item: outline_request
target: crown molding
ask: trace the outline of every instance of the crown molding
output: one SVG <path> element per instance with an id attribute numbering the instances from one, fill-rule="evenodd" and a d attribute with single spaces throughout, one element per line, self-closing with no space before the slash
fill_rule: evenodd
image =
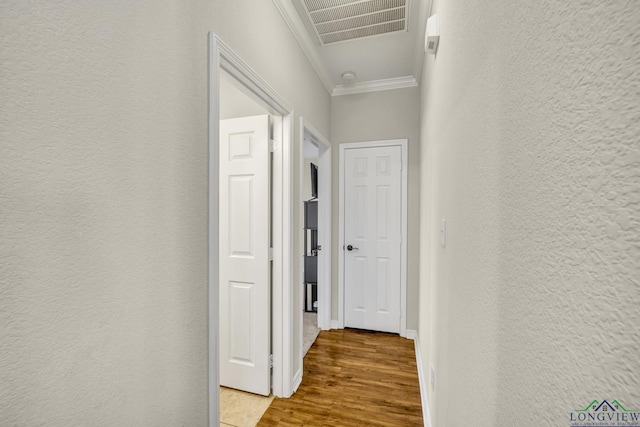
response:
<path id="1" fill-rule="evenodd" d="M 347 85 L 337 85 L 333 91 L 331 96 L 337 96 L 354 94 L 379 91 L 414 87 L 418 86 L 417 80 L 412 76 L 407 76 L 403 77 L 359 82 Z"/>
<path id="2" fill-rule="evenodd" d="M 330 75 L 330 73 L 321 56 L 317 46 L 308 33 L 302 21 L 290 0 L 273 0 L 274 3 L 295 37 L 302 48 L 329 94 L 333 94 L 335 86 Z"/>

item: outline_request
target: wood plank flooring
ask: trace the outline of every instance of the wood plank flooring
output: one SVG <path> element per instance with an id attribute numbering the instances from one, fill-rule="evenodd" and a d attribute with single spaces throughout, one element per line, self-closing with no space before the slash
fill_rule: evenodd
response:
<path id="1" fill-rule="evenodd" d="M 297 392 L 289 399 L 275 399 L 261 419 L 257 426 L 423 426 L 420 393 L 414 347 L 414 342 L 391 334 L 346 329 L 340 330 L 322 331 L 304 359 L 304 370 L 303 381 Z"/>

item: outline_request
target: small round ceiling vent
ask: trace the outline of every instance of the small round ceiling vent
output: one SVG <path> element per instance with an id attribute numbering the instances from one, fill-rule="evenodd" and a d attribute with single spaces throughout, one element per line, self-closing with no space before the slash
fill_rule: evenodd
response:
<path id="1" fill-rule="evenodd" d="M 356 77 L 356 73 L 352 71 L 346 71 L 342 73 L 341 77 L 344 82 L 348 84 L 354 81 Z"/>

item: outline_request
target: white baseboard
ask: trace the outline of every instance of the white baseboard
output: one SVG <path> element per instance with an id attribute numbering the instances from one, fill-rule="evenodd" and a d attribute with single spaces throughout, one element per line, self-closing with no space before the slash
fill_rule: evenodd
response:
<path id="1" fill-rule="evenodd" d="M 423 368 L 422 362 L 422 358 L 420 350 L 419 339 L 416 331 L 410 331 L 415 335 L 414 340 L 415 350 L 419 381 L 421 398 L 423 416 L 424 426 L 427 427 L 432 427 L 431 424 L 429 411 L 428 398 L 428 389 L 429 383 L 428 379 L 425 375 Z M 407 339 L 409 336 L 409 330 L 407 330 Z"/>
<path id="2" fill-rule="evenodd" d="M 338 320 L 331 320 L 330 324 L 330 328 L 333 329 L 343 329 L 340 325 Z"/>
<path id="3" fill-rule="evenodd" d="M 418 335 L 416 330 L 407 329 L 406 332 L 406 338 L 409 339 L 416 340 Z"/>
<path id="4" fill-rule="evenodd" d="M 301 369 L 297 371 L 293 379 L 292 384 L 292 394 L 296 392 L 300 385 L 302 381 L 302 371 Z"/>

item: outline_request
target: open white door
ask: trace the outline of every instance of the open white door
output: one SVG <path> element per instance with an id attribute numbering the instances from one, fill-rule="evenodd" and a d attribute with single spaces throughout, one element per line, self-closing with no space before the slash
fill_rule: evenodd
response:
<path id="1" fill-rule="evenodd" d="M 351 148 L 345 150 L 344 169 L 344 306 L 345 313 L 344 326 L 395 333 L 400 333 L 401 323 L 401 252 L 402 230 L 402 150 L 400 146 L 381 146 L 383 147 Z"/>
<path id="2" fill-rule="evenodd" d="M 220 385 L 263 395 L 270 395 L 270 284 L 271 273 L 269 257 L 270 231 L 269 117 L 265 115 L 235 119 L 221 120 L 220 125 L 220 293 Z"/>

